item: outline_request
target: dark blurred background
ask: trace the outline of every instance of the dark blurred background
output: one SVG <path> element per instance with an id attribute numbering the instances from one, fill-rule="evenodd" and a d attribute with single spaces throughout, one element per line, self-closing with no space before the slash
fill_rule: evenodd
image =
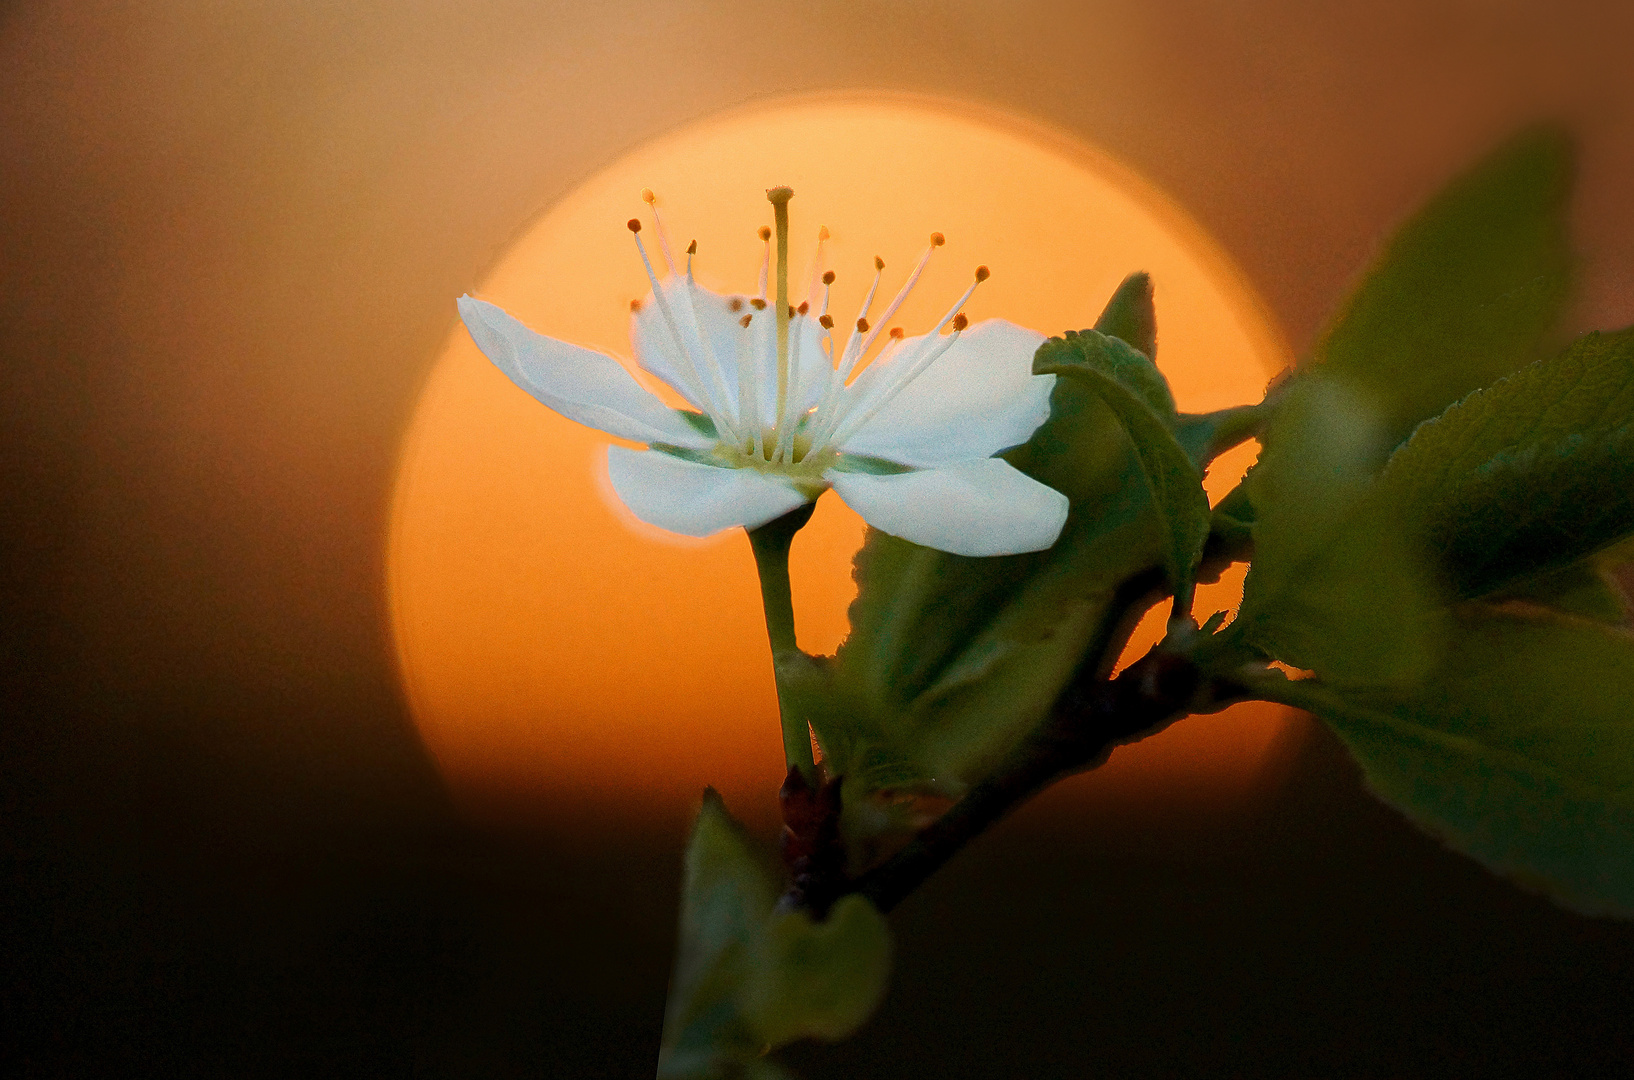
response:
<path id="1" fill-rule="evenodd" d="M 1450 175 L 1525 119 L 1564 116 L 1583 138 L 1575 229 L 1584 283 L 1570 331 L 1634 322 L 1634 13 L 1621 3 L 1038 0 L 766 3 L 318 2 L 9 2 L 0 12 L 0 671 L 4 1068 L 17 1076 L 650 1076 L 670 959 L 684 813 L 614 827 L 598 806 L 561 807 L 509 828 L 459 820 L 405 712 L 384 617 L 384 531 L 399 437 L 461 294 L 530 217 L 624 148 L 714 110 L 780 93 L 879 88 L 975 102 L 1054 124 L 1119 156 L 1166 190 L 1220 239 L 1301 350 L 1383 234 Z M 1170 800 L 1043 800 L 971 850 L 899 911 L 899 971 L 880 1015 L 849 1045 L 800 1047 L 786 1057 L 806 1077 L 1627 1075 L 1634 1064 L 1629 1012 L 1634 926 L 1579 918 L 1488 877 L 1372 802 L 1333 739 L 1314 734 L 1283 785 L 1247 813 Z"/>

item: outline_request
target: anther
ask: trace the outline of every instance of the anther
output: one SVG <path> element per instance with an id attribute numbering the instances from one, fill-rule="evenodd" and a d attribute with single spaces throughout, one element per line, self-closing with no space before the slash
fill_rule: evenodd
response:
<path id="1" fill-rule="evenodd" d="M 888 332 L 889 337 L 899 341 L 904 338 L 905 332 L 901 326 L 891 328 Z"/>
<path id="2" fill-rule="evenodd" d="M 728 304 L 729 310 L 734 313 L 742 310 L 745 302 L 739 297 L 733 297 Z"/>
<path id="3" fill-rule="evenodd" d="M 697 250 L 697 242 L 695 239 L 690 242 L 686 253 L 689 255 L 695 255 Z"/>
<path id="4" fill-rule="evenodd" d="M 824 314 L 819 317 L 819 324 L 826 330 L 831 330 L 834 325 L 834 320 L 830 315 Z"/>
<path id="5" fill-rule="evenodd" d="M 829 230 L 826 226 L 820 226 L 818 237 L 819 242 L 825 241 L 830 238 L 831 234 Z"/>
<path id="6" fill-rule="evenodd" d="M 939 232 L 933 232 L 930 237 L 930 242 L 933 247 L 939 247 L 944 245 L 946 241 L 944 235 Z"/>
<path id="7" fill-rule="evenodd" d="M 874 260 L 874 264 L 876 268 L 876 271 L 882 271 L 885 265 L 884 260 L 877 255 Z"/>
<path id="8" fill-rule="evenodd" d="M 752 314 L 746 314 L 738 321 L 740 326 L 747 328 L 751 325 L 752 318 Z"/>
<path id="9" fill-rule="evenodd" d="M 985 281 L 990 275 L 990 269 L 985 265 L 979 265 L 975 271 L 975 281 L 980 282 Z"/>
<path id="10" fill-rule="evenodd" d="M 757 310 L 764 310 L 767 306 L 767 302 L 765 299 L 756 297 L 750 300 L 750 304 Z"/>
<path id="11" fill-rule="evenodd" d="M 866 333 L 869 328 L 869 324 L 866 318 L 859 318 L 856 323 L 857 329 L 859 333 Z"/>
<path id="12" fill-rule="evenodd" d="M 807 314 L 809 310 L 809 302 L 803 301 L 795 310 L 798 314 L 803 315 Z"/>
<path id="13" fill-rule="evenodd" d="M 632 299 L 630 302 L 630 310 L 633 312 L 639 312 L 641 305 L 641 301 L 638 299 Z"/>
<path id="14" fill-rule="evenodd" d="M 771 227 L 762 225 L 757 232 L 758 238 L 763 241 L 769 240 L 772 234 Z"/>
<path id="15" fill-rule="evenodd" d="M 836 278 L 835 272 L 831 270 L 824 272 L 821 280 L 824 285 L 832 285 Z"/>
<path id="16" fill-rule="evenodd" d="M 797 309 L 792 305 L 788 305 L 788 315 L 790 319 L 794 318 L 797 313 Z"/>
<path id="17" fill-rule="evenodd" d="M 640 220 L 632 217 L 627 223 L 627 228 L 633 233 L 640 233 L 642 226 Z"/>
<path id="18" fill-rule="evenodd" d="M 650 205 L 655 204 L 656 200 L 655 193 L 649 188 L 642 188 L 640 195 L 641 199 Z"/>
<path id="19" fill-rule="evenodd" d="M 962 312 L 954 316 L 952 323 L 955 332 L 963 331 L 968 326 L 969 322 L 968 317 Z"/>

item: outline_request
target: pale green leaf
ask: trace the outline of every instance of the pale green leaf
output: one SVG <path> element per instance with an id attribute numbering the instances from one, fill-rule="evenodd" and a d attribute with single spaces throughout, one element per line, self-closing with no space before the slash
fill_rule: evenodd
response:
<path id="1" fill-rule="evenodd" d="M 1412 692 L 1369 692 L 1324 686 L 1315 680 L 1268 683 L 1262 696 L 1316 712 L 1347 742 L 1375 793 L 1451 846 L 1579 911 L 1634 916 L 1634 638 L 1625 631 L 1577 620 L 1473 606 L 1462 611 L 1443 660 L 1433 676 Z"/>

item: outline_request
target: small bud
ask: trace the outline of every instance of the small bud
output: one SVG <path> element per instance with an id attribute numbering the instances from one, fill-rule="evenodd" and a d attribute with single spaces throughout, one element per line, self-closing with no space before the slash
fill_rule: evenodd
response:
<path id="1" fill-rule="evenodd" d="M 642 227 L 639 219 L 633 218 L 627 222 L 627 228 L 633 233 L 639 233 Z"/>
<path id="2" fill-rule="evenodd" d="M 832 285 L 836 278 L 835 272 L 831 270 L 824 272 L 821 280 L 824 285 Z"/>
<path id="3" fill-rule="evenodd" d="M 975 271 L 975 281 L 980 282 L 985 281 L 990 275 L 990 271 L 988 267 L 984 265 L 979 265 Z"/>
<path id="4" fill-rule="evenodd" d="M 930 242 L 933 247 L 939 247 L 944 245 L 946 241 L 944 235 L 939 232 L 933 232 L 930 237 Z"/>
<path id="5" fill-rule="evenodd" d="M 869 328 L 869 324 L 866 318 L 860 318 L 857 320 L 856 327 L 858 332 L 867 332 Z"/>
<path id="6" fill-rule="evenodd" d="M 762 225 L 758 230 L 757 235 L 762 241 L 766 241 L 770 239 L 772 232 L 771 227 Z"/>
<path id="7" fill-rule="evenodd" d="M 956 332 L 963 331 L 968 326 L 969 320 L 963 312 L 956 314 L 952 322 L 953 327 Z"/>
<path id="8" fill-rule="evenodd" d="M 830 315 L 824 314 L 819 317 L 819 324 L 826 330 L 831 330 L 835 322 Z"/>

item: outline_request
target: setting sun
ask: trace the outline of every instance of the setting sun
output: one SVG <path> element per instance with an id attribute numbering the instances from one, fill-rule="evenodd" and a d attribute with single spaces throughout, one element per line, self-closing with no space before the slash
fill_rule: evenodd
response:
<path id="1" fill-rule="evenodd" d="M 752 558 L 741 531 L 692 542 L 638 523 L 607 489 L 606 437 L 553 414 L 512 385 L 456 324 L 423 392 L 402 454 L 392 522 L 389 587 L 402 672 L 419 729 L 458 798 L 478 814 L 618 796 L 628 804 L 693 799 L 705 783 L 739 797 L 751 814 L 766 808 L 782 773 L 776 702 Z M 794 187 L 792 261 L 797 278 L 825 225 L 837 312 L 854 311 L 882 256 L 887 295 L 902 281 L 933 229 L 948 238 L 894 323 L 924 333 L 982 263 L 994 272 L 966 308 L 973 320 L 998 316 L 1048 334 L 1088 325 L 1127 272 L 1148 270 L 1157 288 L 1159 358 L 1183 410 L 1200 411 L 1256 400 L 1268 376 L 1288 362 L 1286 347 L 1240 276 L 1187 216 L 1125 168 L 1085 147 L 1015 121 L 911 101 L 870 99 L 796 103 L 752 109 L 698 123 L 633 151 L 584 183 L 520 233 L 472 292 L 552 336 L 628 358 L 630 306 L 649 286 L 624 226 L 650 187 L 678 245 L 697 240 L 696 278 L 711 289 L 752 294 L 757 291 L 769 186 Z M 1280 708 L 1258 704 L 1192 720 L 1115 756 L 1094 781 L 1123 788 L 1174 786 L 1225 794 L 1250 789 L 1289 723 Z M 862 522 L 830 494 L 795 544 L 792 569 L 800 645 L 828 653 L 843 639 Z M 1206 484 L 1215 499 L 1231 488 L 1253 456 L 1249 447 L 1218 461 Z M 1241 574 L 1200 591 L 1199 617 L 1236 603 Z"/>

